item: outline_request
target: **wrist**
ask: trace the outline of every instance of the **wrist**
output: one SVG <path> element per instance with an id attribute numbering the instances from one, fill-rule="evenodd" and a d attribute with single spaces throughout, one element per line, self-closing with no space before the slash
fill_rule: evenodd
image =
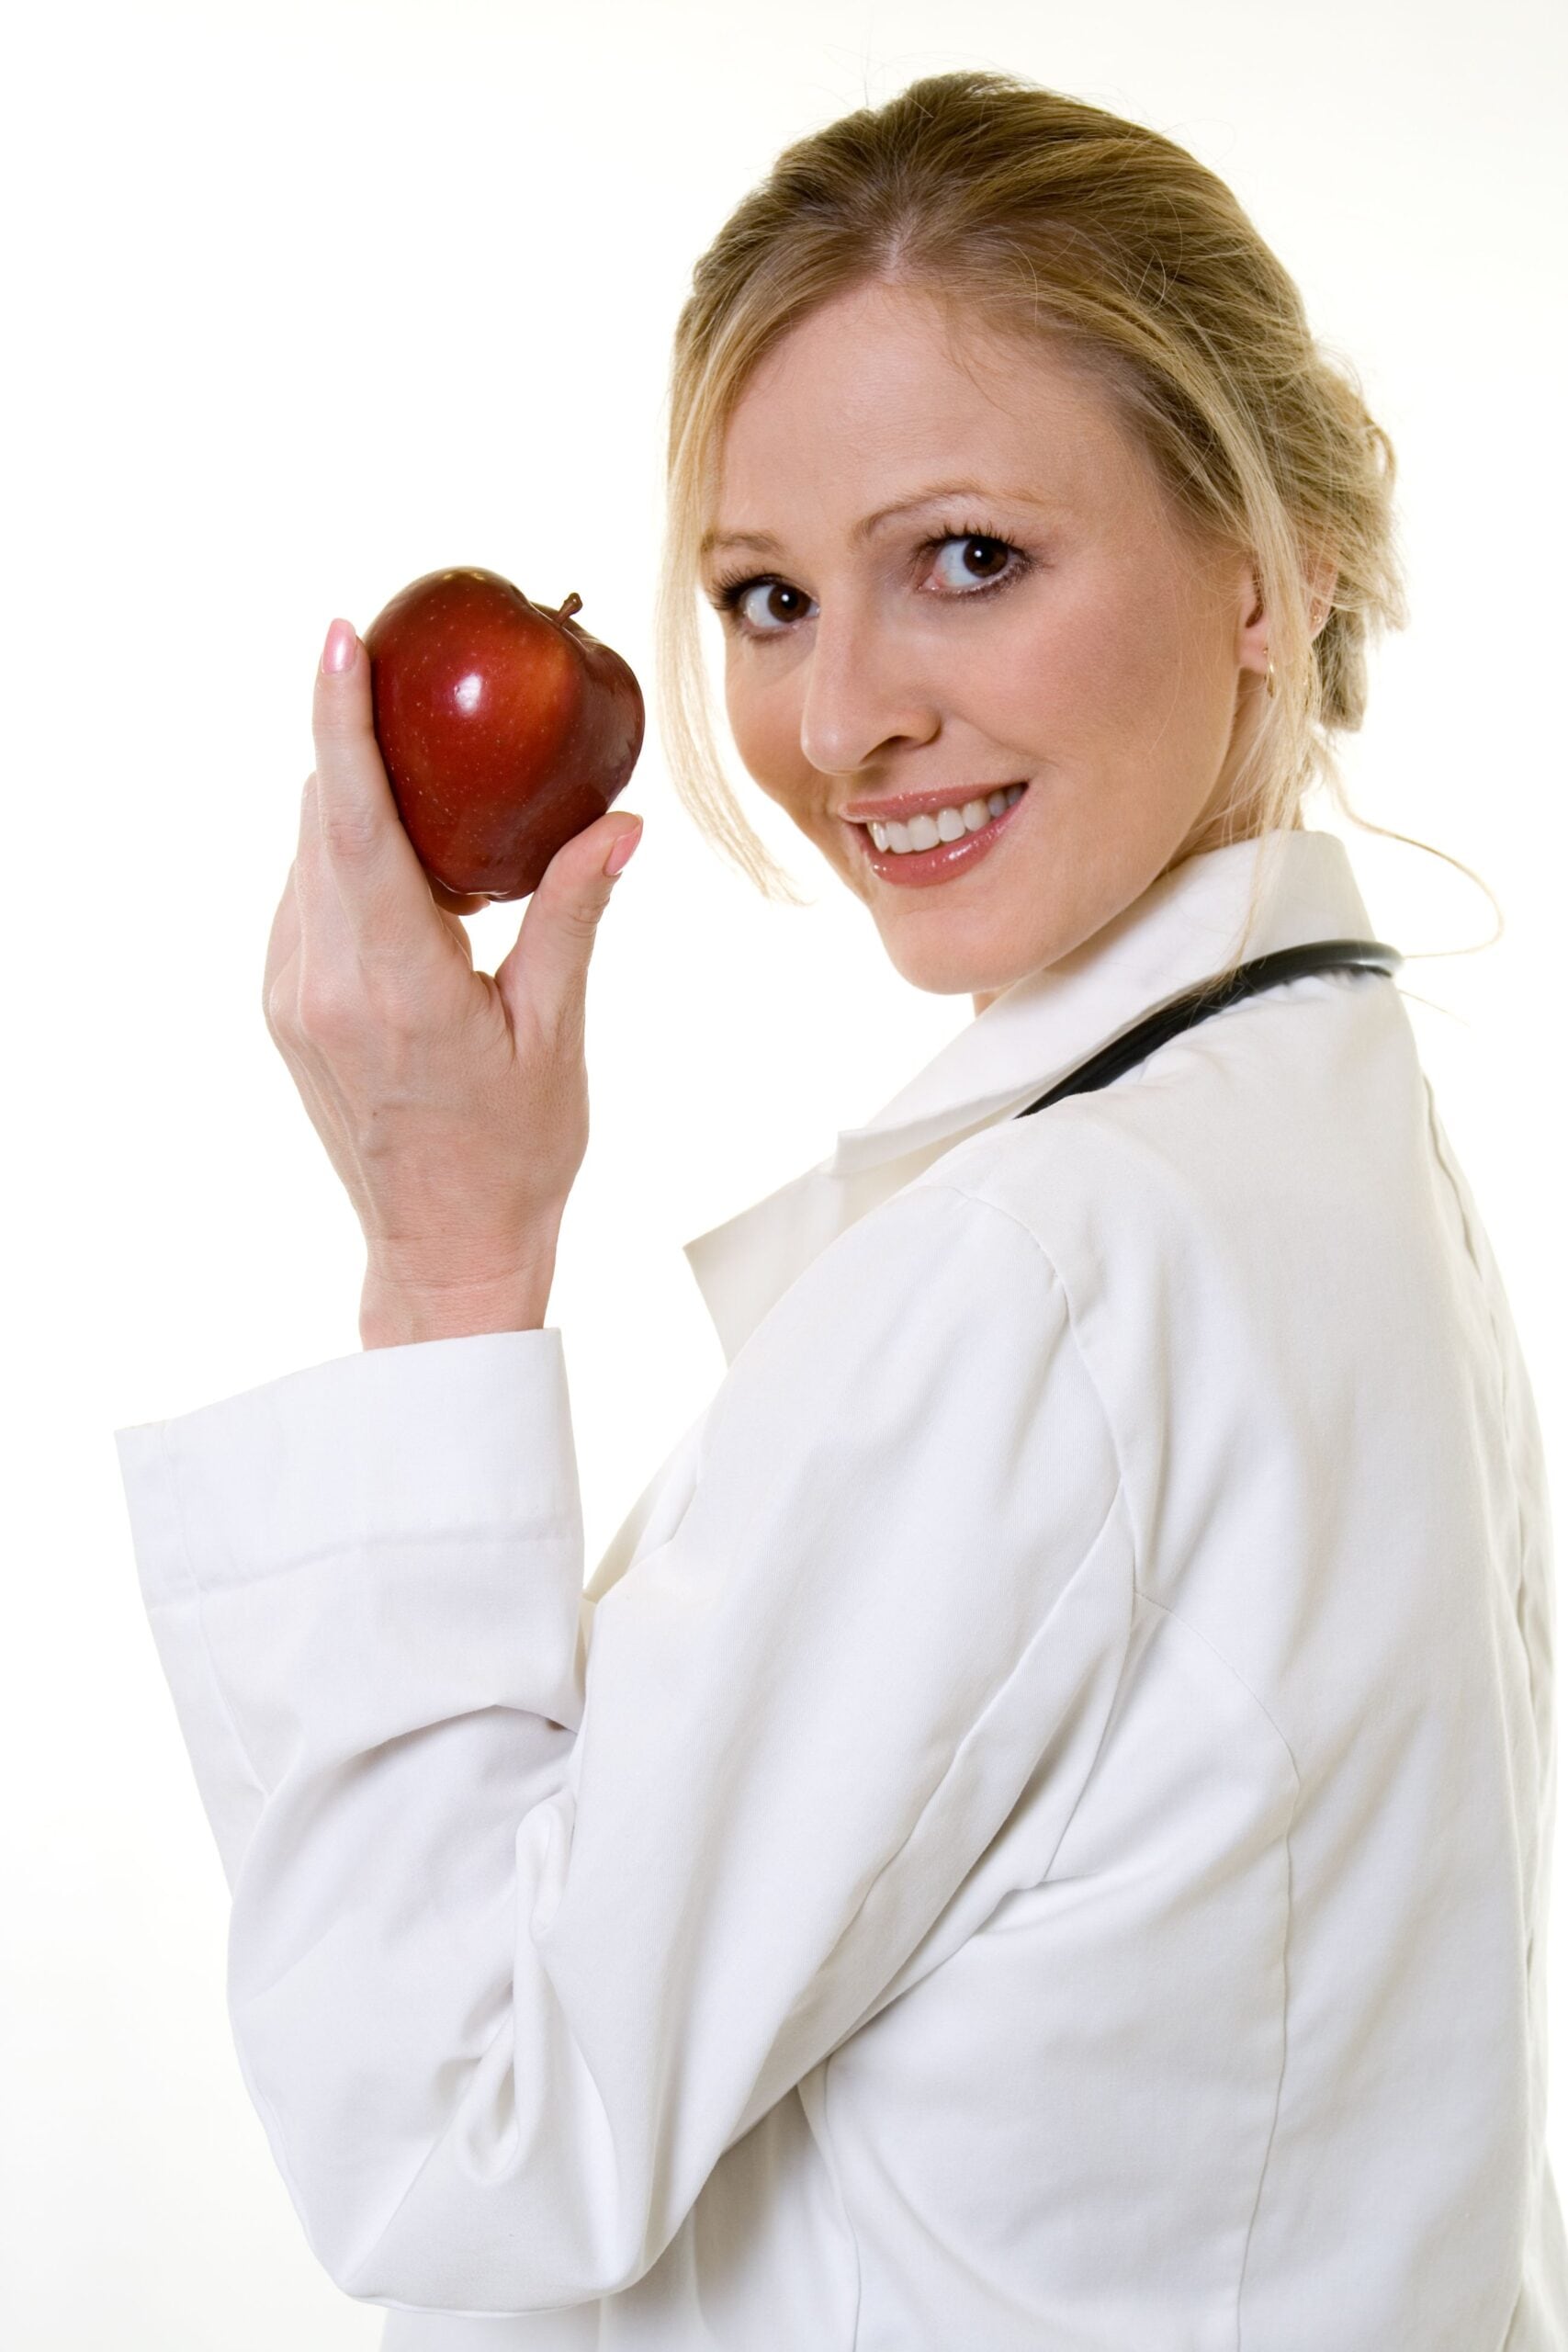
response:
<path id="1" fill-rule="evenodd" d="M 505 1272 L 480 1275 L 426 1272 L 407 1265 L 390 1266 L 370 1260 L 360 1297 L 359 1331 L 364 1349 L 510 1330 L 542 1329 L 545 1324 L 554 1268 L 554 1248 L 547 1255 Z"/>

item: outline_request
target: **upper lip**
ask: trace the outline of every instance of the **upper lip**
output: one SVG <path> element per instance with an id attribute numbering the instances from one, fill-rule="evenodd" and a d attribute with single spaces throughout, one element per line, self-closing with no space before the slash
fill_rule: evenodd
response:
<path id="1" fill-rule="evenodd" d="M 856 822 L 905 820 L 921 814 L 933 814 L 946 807 L 961 808 L 971 799 L 987 799 L 995 792 L 1007 790 L 1027 779 L 1009 779 L 998 782 L 965 785 L 940 790 L 894 796 L 879 801 L 862 801 L 847 805 L 840 813 L 848 820 Z"/>

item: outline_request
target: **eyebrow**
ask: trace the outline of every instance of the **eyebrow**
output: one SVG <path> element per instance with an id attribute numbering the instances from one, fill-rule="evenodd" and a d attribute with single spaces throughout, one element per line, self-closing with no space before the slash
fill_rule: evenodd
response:
<path id="1" fill-rule="evenodd" d="M 883 521 L 943 499 L 959 496 L 998 497 L 1001 503 L 1042 506 L 1047 503 L 1026 492 L 997 492 L 971 481 L 935 484 L 863 517 L 852 526 L 850 535 L 852 545 L 864 544 Z M 781 552 L 781 541 L 769 534 L 751 531 L 722 533 L 709 530 L 700 543 L 699 553 L 702 557 L 721 547 L 745 547 L 766 552 Z"/>

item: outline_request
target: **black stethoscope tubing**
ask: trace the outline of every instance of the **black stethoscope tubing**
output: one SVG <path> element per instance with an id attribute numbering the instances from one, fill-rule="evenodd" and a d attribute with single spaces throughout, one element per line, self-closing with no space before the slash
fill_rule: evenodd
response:
<path id="1" fill-rule="evenodd" d="M 1404 959 L 1399 950 L 1382 942 L 1349 939 L 1310 942 L 1250 960 L 1217 982 L 1208 981 L 1159 1008 L 1104 1047 L 1014 1116 L 1028 1115 L 1070 1095 L 1102 1088 L 1177 1035 L 1238 1000 L 1314 972 L 1340 969 L 1373 971 L 1391 978 Z"/>

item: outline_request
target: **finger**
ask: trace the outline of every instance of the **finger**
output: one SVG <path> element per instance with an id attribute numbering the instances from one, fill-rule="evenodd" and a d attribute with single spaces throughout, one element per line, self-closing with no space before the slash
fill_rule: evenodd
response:
<path id="1" fill-rule="evenodd" d="M 369 661 L 348 622 L 333 621 L 315 681 L 312 720 L 322 843 L 350 933 L 362 959 L 368 964 L 389 961 L 403 967 L 441 938 L 427 877 L 400 819 L 374 730 Z M 342 670 L 328 666 L 338 658 L 347 662 Z"/>
<path id="2" fill-rule="evenodd" d="M 581 1024 L 589 963 L 600 919 L 616 884 L 604 870 L 612 845 L 629 835 L 641 835 L 642 819 L 626 822 L 628 812 L 617 811 L 595 821 L 566 842 L 554 855 L 528 901 L 517 940 L 493 975 L 515 1022 L 526 1018 L 553 1035 Z"/>
<path id="3" fill-rule="evenodd" d="M 273 1023 L 276 994 L 278 1008 L 287 1003 L 288 994 L 283 978 L 289 965 L 298 956 L 301 933 L 299 874 L 306 843 L 319 841 L 319 820 L 315 800 L 316 779 L 313 773 L 306 779 L 301 795 L 299 826 L 295 855 L 288 872 L 270 930 L 264 970 L 263 1002 L 269 1026 Z"/>
<path id="4" fill-rule="evenodd" d="M 302 794 L 299 841 L 275 920 L 263 990 L 270 1027 L 277 1012 L 286 1020 L 297 1008 L 300 991 L 299 959 L 305 929 L 310 929 L 311 981 L 319 983 L 331 960 L 340 964 L 345 976 L 359 967 L 359 959 L 322 842 L 316 774 L 308 775 Z M 453 916 L 475 911 L 491 902 L 481 896 L 457 897 L 428 876 L 432 893 L 445 909 L 435 918 L 472 969 L 472 944 L 463 924 Z M 302 907 L 309 905 L 309 918 L 302 918 Z"/>
<path id="5" fill-rule="evenodd" d="M 302 1008 L 307 995 L 345 1001 L 363 991 L 366 968 L 352 932 L 323 835 L 318 775 L 308 776 L 302 801 L 300 836 L 296 860 L 295 883 L 299 929 L 294 979 L 296 1000 Z"/>

